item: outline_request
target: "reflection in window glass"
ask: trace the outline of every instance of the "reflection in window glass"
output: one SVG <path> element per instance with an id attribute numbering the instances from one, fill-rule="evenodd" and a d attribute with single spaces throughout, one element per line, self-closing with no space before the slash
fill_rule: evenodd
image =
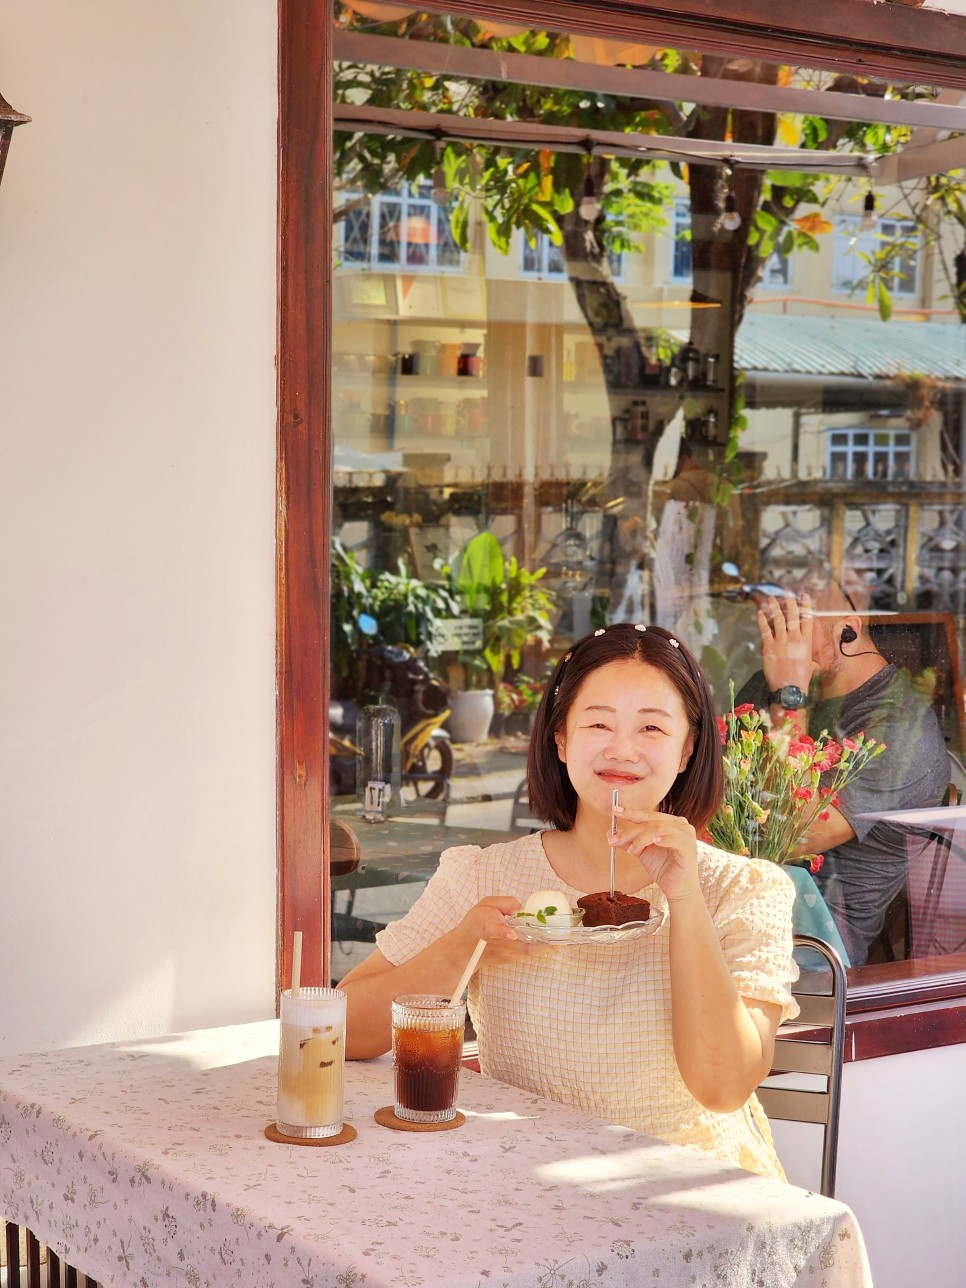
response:
<path id="1" fill-rule="evenodd" d="M 767 168 L 753 187 L 734 177 L 741 222 L 726 228 L 721 174 L 633 157 L 531 144 L 513 149 L 463 137 L 436 141 L 415 129 L 396 138 L 381 132 L 364 147 L 349 128 L 336 133 L 341 235 L 334 275 L 333 364 L 334 494 L 332 782 L 337 816 L 359 820 L 357 716 L 367 702 L 393 706 L 399 714 L 390 823 L 360 826 L 367 872 L 336 887 L 335 972 L 367 952 L 376 929 L 411 906 L 446 844 L 477 844 L 531 830 L 524 783 L 529 725 L 549 669 L 585 633 L 623 619 L 664 625 L 695 650 L 723 712 L 734 689 L 767 706 L 754 587 L 770 584 L 823 599 L 819 686 L 854 653 L 850 695 L 879 674 L 879 706 L 819 691 L 808 712 L 845 736 L 880 727 L 882 740 L 916 752 L 912 764 L 881 757 L 882 778 L 853 793 L 859 814 L 937 806 L 963 748 L 962 627 L 966 614 L 966 544 L 961 457 L 966 347 L 951 280 L 962 232 L 915 184 L 877 189 L 878 225 L 864 231 L 856 214 L 869 185 L 862 165 L 848 175 Z M 881 817 L 810 871 L 855 964 L 948 950 L 922 921 L 905 833 Z M 522 97 L 481 78 L 456 81 L 385 71 L 398 106 L 511 122 Z M 672 133 L 692 117 L 645 119 L 633 104 L 596 105 L 593 128 Z M 921 316 L 866 302 L 864 282 L 874 270 L 890 295 L 923 302 Z M 370 156 L 410 177 L 371 198 L 373 174 L 352 169 Z M 435 32 L 515 55 L 459 17 Z M 881 859 L 875 890 L 855 886 L 859 850 Z M 824 143 L 801 117 L 785 135 L 800 138 L 804 165 Z M 545 44 L 523 40 L 527 54 L 570 56 L 569 38 L 552 33 Z M 445 169 L 448 203 L 433 201 L 433 171 Z M 530 87 L 528 131 L 544 91 Z M 683 54 L 693 75 L 701 75 L 700 55 Z"/>
<path id="2" fill-rule="evenodd" d="M 453 237 L 448 209 L 435 204 L 430 198 L 428 185 L 422 184 L 413 189 L 407 186 L 401 193 L 384 193 L 369 199 L 349 192 L 342 198 L 348 209 L 342 224 L 341 261 L 344 266 L 404 266 L 408 268 L 459 269 L 462 265 L 462 255 Z"/>
<path id="3" fill-rule="evenodd" d="M 911 477 L 912 461 L 912 434 L 907 430 L 885 430 L 849 429 L 832 431 L 829 436 L 829 474 L 831 478 L 857 480 L 870 478 L 880 480 L 907 479 Z"/>
<path id="4" fill-rule="evenodd" d="M 690 283 L 692 275 L 691 226 L 690 202 L 683 198 L 676 198 L 673 204 L 672 249 L 670 279 L 672 283 Z M 788 288 L 791 284 L 792 259 L 778 246 L 767 259 L 762 268 L 760 285 L 769 289 Z"/>
<path id="5" fill-rule="evenodd" d="M 531 275 L 551 278 L 566 279 L 567 275 L 566 265 L 561 247 L 554 243 L 546 233 L 540 233 L 532 243 L 524 236 L 522 243 L 521 272 L 525 275 Z M 624 257 L 619 253 L 610 252 L 607 256 L 611 274 L 615 281 L 623 278 L 624 268 Z"/>
<path id="6" fill-rule="evenodd" d="M 835 256 L 833 290 L 838 294 L 849 294 L 866 288 L 877 264 L 891 292 L 903 297 L 916 297 L 919 290 L 919 231 L 911 220 L 882 218 L 872 229 L 863 230 L 859 216 L 837 216 L 835 223 Z"/>

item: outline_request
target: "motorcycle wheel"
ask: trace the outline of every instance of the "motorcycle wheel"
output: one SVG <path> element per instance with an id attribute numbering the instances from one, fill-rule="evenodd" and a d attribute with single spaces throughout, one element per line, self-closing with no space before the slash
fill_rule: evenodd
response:
<path id="1" fill-rule="evenodd" d="M 409 772 L 416 776 L 411 782 L 418 796 L 434 800 L 443 796 L 446 790 L 446 783 L 452 774 L 454 763 L 453 751 L 448 738 L 432 739 L 414 759 Z"/>

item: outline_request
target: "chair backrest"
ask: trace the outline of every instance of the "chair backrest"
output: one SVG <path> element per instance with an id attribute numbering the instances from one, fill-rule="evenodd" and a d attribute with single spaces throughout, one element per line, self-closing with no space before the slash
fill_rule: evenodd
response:
<path id="1" fill-rule="evenodd" d="M 824 1080 L 824 1086 L 817 1088 L 762 1086 L 755 1093 L 768 1117 L 777 1120 L 813 1123 L 824 1127 L 821 1172 L 821 1192 L 828 1197 L 834 1197 L 842 1074 L 844 1054 L 846 985 L 845 969 L 838 953 L 822 940 L 807 935 L 794 935 L 794 947 L 813 951 L 824 959 L 829 970 L 804 971 L 793 992 L 800 1008 L 800 1016 L 780 1027 L 772 1074 L 791 1073 L 815 1075 Z M 819 993 L 811 989 L 829 979 L 831 991 Z"/>
<path id="2" fill-rule="evenodd" d="M 909 936 L 909 956 L 914 958 L 940 956 L 961 951 L 966 938 L 966 868 L 963 848 L 955 828 L 938 826 L 935 830 L 910 831 L 905 838 L 908 873 L 907 881 Z M 959 806 L 962 796 L 953 762 L 960 764 L 954 755 L 949 752 L 952 777 L 943 800 L 945 806 Z"/>
<path id="3" fill-rule="evenodd" d="M 407 772 L 402 775 L 402 780 L 399 801 L 402 814 L 409 819 L 421 819 L 445 822 L 450 800 L 450 779 L 440 779 L 437 775 L 412 772 Z"/>
<path id="4" fill-rule="evenodd" d="M 533 815 L 529 802 L 528 784 L 525 777 L 516 789 L 511 810 L 510 829 L 531 833 L 548 829 L 549 824 Z"/>
<path id="5" fill-rule="evenodd" d="M 966 767 L 957 754 L 947 749 L 947 754 L 950 772 L 950 782 L 944 800 L 944 804 L 951 805 L 957 805 L 961 803 L 964 791 L 966 791 Z"/>

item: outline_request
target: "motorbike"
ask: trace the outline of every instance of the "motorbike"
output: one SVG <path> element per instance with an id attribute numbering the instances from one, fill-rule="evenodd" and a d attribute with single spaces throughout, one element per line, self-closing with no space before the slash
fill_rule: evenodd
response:
<path id="1" fill-rule="evenodd" d="M 448 690 L 430 671 L 423 660 L 407 647 L 371 643 L 363 650 L 360 692 L 364 694 L 366 703 L 382 703 L 396 707 L 399 713 L 401 728 L 400 748 L 403 787 L 426 799 L 436 800 L 445 796 L 453 769 L 454 757 L 449 734 L 442 726 L 450 714 Z M 363 704 L 353 699 L 343 700 L 336 698 L 329 705 L 329 743 L 331 789 L 334 795 L 350 795 L 356 791 L 356 759 L 361 753 L 354 740 L 357 719 Z"/>

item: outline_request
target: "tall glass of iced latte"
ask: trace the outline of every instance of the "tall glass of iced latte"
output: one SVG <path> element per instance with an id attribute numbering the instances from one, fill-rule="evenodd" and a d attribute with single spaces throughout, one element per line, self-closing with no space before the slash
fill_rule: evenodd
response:
<path id="1" fill-rule="evenodd" d="M 343 1127 L 343 1106 L 346 994 L 338 989 L 311 987 L 299 989 L 295 997 L 289 989 L 282 993 L 276 1127 L 281 1134 L 292 1137 L 318 1139 L 340 1134 Z"/>

